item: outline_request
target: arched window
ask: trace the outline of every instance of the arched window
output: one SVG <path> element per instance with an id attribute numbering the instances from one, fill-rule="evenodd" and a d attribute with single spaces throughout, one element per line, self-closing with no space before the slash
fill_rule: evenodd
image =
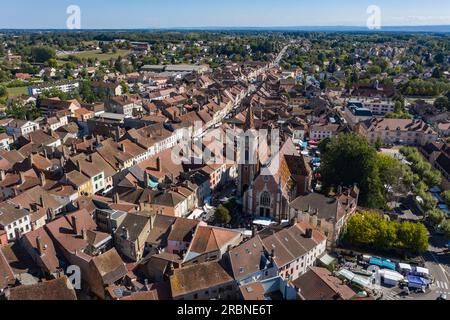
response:
<path id="1" fill-rule="evenodd" d="M 261 206 L 270 207 L 271 201 L 270 194 L 267 192 L 263 192 L 261 195 L 260 200 L 260 204 Z"/>

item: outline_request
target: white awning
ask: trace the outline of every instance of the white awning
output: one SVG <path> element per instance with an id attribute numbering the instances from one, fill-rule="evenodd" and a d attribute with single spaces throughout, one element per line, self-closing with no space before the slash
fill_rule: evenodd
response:
<path id="1" fill-rule="evenodd" d="M 195 209 L 188 217 L 188 219 L 194 220 L 200 218 L 205 212 L 203 210 L 199 209 Z"/>
<path id="2" fill-rule="evenodd" d="M 404 276 L 397 272 L 392 270 L 383 269 L 379 271 L 379 274 L 384 278 L 396 281 L 400 281 L 404 280 Z"/>
<path id="3" fill-rule="evenodd" d="M 415 269 L 416 273 L 424 274 L 429 275 L 429 270 L 425 268 L 420 267 L 416 267 Z"/>
<path id="4" fill-rule="evenodd" d="M 258 225 L 265 226 L 269 226 L 273 224 L 274 222 L 270 219 L 264 218 L 260 217 L 262 218 L 258 218 L 254 220 L 253 219 L 253 224 Z"/>
<path id="5" fill-rule="evenodd" d="M 402 270 L 406 270 L 411 271 L 412 269 L 411 265 L 404 263 L 399 263 L 399 268 Z"/>

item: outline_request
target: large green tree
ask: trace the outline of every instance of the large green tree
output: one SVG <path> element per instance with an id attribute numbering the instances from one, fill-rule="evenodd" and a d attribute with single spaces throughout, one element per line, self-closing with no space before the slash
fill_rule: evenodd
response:
<path id="1" fill-rule="evenodd" d="M 361 191 L 360 198 L 361 204 L 373 208 L 382 208 L 386 206 L 386 201 L 383 194 L 383 188 L 377 163 L 377 154 L 375 149 L 369 145 L 365 138 L 354 134 L 340 134 L 340 135 L 321 145 L 322 155 L 322 174 L 324 187 L 329 190 L 341 186 L 350 186 L 357 183 Z"/>
<path id="2" fill-rule="evenodd" d="M 404 222 L 399 225 L 397 232 L 397 236 L 399 241 L 399 247 L 407 249 L 417 253 L 425 252 L 428 248 L 429 242 L 428 232 L 426 228 L 423 224 L 417 223 L 408 222 Z"/>
<path id="3" fill-rule="evenodd" d="M 375 212 L 365 212 L 352 216 L 348 221 L 344 235 L 344 240 L 349 243 L 360 246 L 371 247 L 378 250 L 387 250 L 391 249 L 404 250 L 408 250 L 416 253 L 420 253 L 426 251 L 428 247 L 428 234 L 427 230 L 423 224 L 419 223 L 403 222 L 391 221 L 382 215 Z"/>
<path id="4" fill-rule="evenodd" d="M 31 55 L 32 59 L 34 62 L 43 63 L 55 58 L 56 57 L 56 53 L 55 49 L 48 47 L 41 46 L 38 46 L 31 48 Z"/>
<path id="5" fill-rule="evenodd" d="M 214 216 L 214 222 L 220 224 L 227 224 L 231 222 L 232 218 L 229 211 L 224 205 L 220 205 L 216 210 Z"/>
<path id="6" fill-rule="evenodd" d="M 442 223 L 446 218 L 446 214 L 441 210 L 436 208 L 428 212 L 428 219 L 433 225 L 438 226 L 442 224 Z"/>

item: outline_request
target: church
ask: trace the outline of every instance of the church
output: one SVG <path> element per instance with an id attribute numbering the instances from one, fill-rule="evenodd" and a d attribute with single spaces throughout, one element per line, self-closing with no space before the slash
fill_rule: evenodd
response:
<path id="1" fill-rule="evenodd" d="M 312 170 L 309 165 L 305 160 L 298 152 L 292 140 L 289 137 L 284 143 L 280 143 L 279 151 L 273 154 L 262 154 L 250 145 L 248 138 L 245 142 L 245 161 L 241 161 L 238 168 L 238 189 L 242 199 L 244 213 L 257 217 L 269 218 L 274 221 L 279 222 L 283 220 L 290 220 L 289 211 L 289 203 L 299 196 L 307 194 L 311 191 Z M 256 137 L 256 129 L 254 123 L 254 117 L 251 106 L 247 113 L 244 128 L 245 133 L 251 132 Z"/>

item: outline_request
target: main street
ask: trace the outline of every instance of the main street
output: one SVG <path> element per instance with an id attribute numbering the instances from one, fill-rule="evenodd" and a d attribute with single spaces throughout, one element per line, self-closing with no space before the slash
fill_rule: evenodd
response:
<path id="1" fill-rule="evenodd" d="M 450 295 L 450 253 L 445 251 L 445 246 L 446 242 L 443 236 L 432 233 L 430 236 L 430 243 L 429 250 L 422 255 L 425 261 L 425 265 L 429 270 L 434 279 L 434 282 L 431 287 L 432 293 L 427 297 L 435 299 L 441 295 L 446 295 L 449 299 Z"/>

